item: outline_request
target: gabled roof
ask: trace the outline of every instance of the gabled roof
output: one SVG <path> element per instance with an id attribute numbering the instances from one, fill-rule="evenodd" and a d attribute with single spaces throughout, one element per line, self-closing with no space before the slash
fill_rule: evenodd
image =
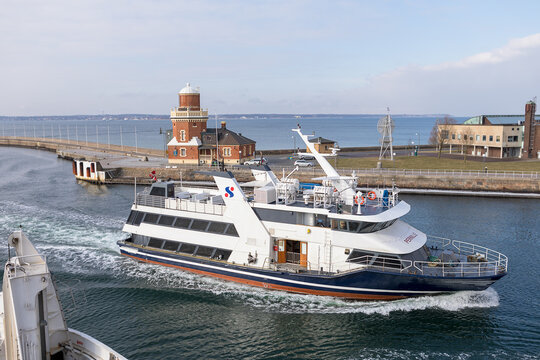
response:
<path id="1" fill-rule="evenodd" d="M 330 140 L 325 138 L 319 137 L 310 139 L 309 138 L 309 142 L 314 143 L 330 143 L 334 144 L 335 142 L 334 140 Z"/>
<path id="2" fill-rule="evenodd" d="M 218 134 L 218 145 L 240 145 L 255 144 L 255 141 L 239 134 L 226 128 L 218 128 L 217 132 Z M 216 128 L 207 128 L 207 130 L 201 133 L 202 140 L 202 144 L 211 146 L 216 144 L 216 138 L 215 140 L 216 132 Z"/>

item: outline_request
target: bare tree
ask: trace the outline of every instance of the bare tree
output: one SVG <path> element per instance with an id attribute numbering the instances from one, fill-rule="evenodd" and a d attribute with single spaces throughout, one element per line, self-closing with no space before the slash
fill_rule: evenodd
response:
<path id="1" fill-rule="evenodd" d="M 469 146 L 469 145 L 473 143 L 473 135 L 474 137 L 472 130 L 467 127 L 463 129 L 459 135 L 460 135 L 460 142 L 462 149 L 462 153 L 464 156 L 464 162 L 466 162 L 467 158 L 467 153 Z"/>
<path id="2" fill-rule="evenodd" d="M 429 140 L 430 144 L 435 145 L 437 149 L 438 153 L 438 158 L 442 157 L 441 156 L 443 146 L 448 142 L 449 138 L 449 131 L 452 125 L 456 124 L 456 120 L 450 117 L 446 116 L 442 119 L 437 119 L 431 131 Z"/>

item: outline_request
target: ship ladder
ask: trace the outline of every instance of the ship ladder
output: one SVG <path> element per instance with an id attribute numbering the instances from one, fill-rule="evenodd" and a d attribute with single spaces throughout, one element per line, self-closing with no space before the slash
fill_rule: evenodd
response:
<path id="1" fill-rule="evenodd" d="M 324 243 L 325 262 L 327 266 L 327 271 L 330 272 L 332 271 L 332 266 L 331 262 L 332 256 L 332 250 L 331 237 L 328 231 L 325 231 L 324 234 L 325 234 Z"/>

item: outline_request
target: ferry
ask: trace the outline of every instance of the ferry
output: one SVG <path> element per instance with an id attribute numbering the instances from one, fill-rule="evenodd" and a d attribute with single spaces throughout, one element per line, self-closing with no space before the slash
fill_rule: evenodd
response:
<path id="1" fill-rule="evenodd" d="M 51 274 L 48 268 L 45 256 L 40 254 L 23 232 L 19 230 L 12 233 L 8 238 L 8 253 L 15 249 L 15 257 L 10 254 L 4 269 L 2 292 L 0 292 L 0 360 L 27 360 L 40 359 L 61 360 L 65 359 L 78 360 L 125 360 L 127 359 L 106 345 L 86 334 L 67 327 L 63 309 Z"/>
<path id="2" fill-rule="evenodd" d="M 365 300 L 390 300 L 468 290 L 484 290 L 508 273 L 508 258 L 501 253 L 475 244 L 427 235 L 400 219 L 411 210 L 410 205 L 398 198 L 399 190 L 394 186 L 388 189 L 358 190 L 356 175 L 340 176 L 323 155 L 319 153 L 300 128 L 292 130 L 298 134 L 327 176 L 314 179 L 317 183 L 306 186 L 293 177 L 298 168 L 280 178 L 267 166 L 251 167 L 255 181 L 239 184 L 231 172 L 205 172 L 213 177 L 217 188 L 190 188 L 174 182 L 157 182 L 136 195 L 123 231 L 131 235 L 118 243 L 121 254 L 143 262 L 161 265 L 259 287 L 297 293 Z"/>

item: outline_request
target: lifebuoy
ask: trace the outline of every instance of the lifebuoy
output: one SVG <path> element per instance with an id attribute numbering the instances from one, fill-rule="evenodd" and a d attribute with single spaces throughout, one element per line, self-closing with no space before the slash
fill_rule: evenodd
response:
<path id="1" fill-rule="evenodd" d="M 365 203 L 365 199 L 362 195 L 359 202 L 359 197 L 357 196 L 356 195 L 354 199 L 356 204 L 362 205 Z"/>
<path id="2" fill-rule="evenodd" d="M 375 192 L 373 191 L 369 191 L 367 194 L 368 199 L 373 200 L 377 199 L 375 198 L 377 197 Z"/>

